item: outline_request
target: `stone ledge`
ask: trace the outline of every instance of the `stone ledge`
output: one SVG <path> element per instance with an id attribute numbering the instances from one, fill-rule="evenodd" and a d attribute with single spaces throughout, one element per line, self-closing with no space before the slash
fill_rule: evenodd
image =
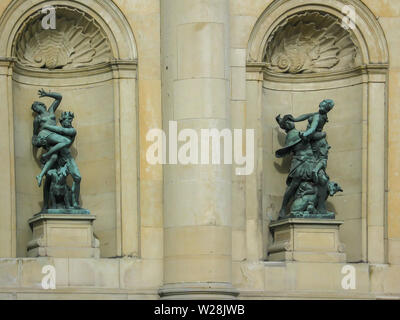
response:
<path id="1" fill-rule="evenodd" d="M 96 216 L 94 215 L 78 213 L 79 214 L 65 213 L 67 214 L 55 213 L 38 213 L 28 220 L 28 223 L 31 225 L 33 223 L 44 219 L 49 220 L 72 220 L 70 219 L 77 220 L 96 220 Z"/>
<path id="2" fill-rule="evenodd" d="M 63 258 L 40 257 L 36 258 L 7 258 L 0 259 L 0 292 L 52 292 L 55 290 L 42 290 L 41 282 L 45 274 L 42 273 L 43 266 L 52 265 L 56 271 L 56 292 L 71 293 L 75 292 L 92 293 L 98 292 L 129 293 L 155 292 L 155 295 L 162 284 L 163 268 L 163 263 L 162 259 L 113 258 Z"/>
<path id="3" fill-rule="evenodd" d="M 400 299 L 400 281 L 393 281 L 394 276 L 400 273 L 400 266 L 388 265 L 374 265 L 366 263 L 263 262 L 244 262 L 233 264 L 233 285 L 210 283 L 172 284 L 161 288 L 163 275 L 162 260 L 145 260 L 129 258 L 102 259 L 42 258 L 0 258 L 0 297 L 20 299 L 27 298 L 34 299 L 62 299 L 66 298 L 103 299 L 111 299 L 116 296 L 124 298 L 158 299 L 161 292 L 167 300 L 174 294 L 181 293 L 180 298 L 205 298 L 211 293 L 211 298 L 240 299 L 276 299 L 280 298 L 295 299 Z M 45 290 L 41 288 L 42 274 L 42 267 L 49 264 L 55 266 L 57 273 L 55 290 Z M 353 266 L 356 271 L 356 290 L 344 290 L 341 286 L 341 281 L 345 275 L 340 272 L 345 265 Z M 375 283 L 379 283 L 382 287 L 376 287 Z M 86 283 L 79 283 L 83 278 Z"/>
<path id="4" fill-rule="evenodd" d="M 325 219 L 313 219 L 293 218 L 287 218 L 289 219 L 284 219 L 273 222 L 270 225 L 270 227 L 275 227 L 288 224 L 311 225 L 336 225 L 341 226 L 344 222 L 343 220 Z"/>

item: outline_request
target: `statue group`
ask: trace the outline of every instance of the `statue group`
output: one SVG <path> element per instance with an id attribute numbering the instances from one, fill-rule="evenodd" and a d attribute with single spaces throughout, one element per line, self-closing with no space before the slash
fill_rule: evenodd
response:
<path id="1" fill-rule="evenodd" d="M 73 157 L 70 149 L 75 139 L 77 133 L 75 128 L 73 128 L 72 123 L 75 115 L 71 112 L 62 112 L 61 116 L 59 120 L 61 126 L 57 126 L 57 121 L 55 113 L 61 102 L 62 98 L 62 94 L 51 92 L 47 92 L 42 89 L 38 91 L 39 97 L 49 97 L 55 100 L 48 109 L 44 103 L 36 101 L 32 105 L 32 110 L 36 113 L 33 124 L 33 132 L 32 143 L 34 147 L 45 150 L 40 159 L 42 170 L 36 178 L 40 188 L 44 179 L 43 192 L 43 200 L 42 213 L 58 213 L 89 214 L 89 211 L 80 207 L 79 203 L 81 176 L 77 165 Z M 69 175 L 72 177 L 72 186 L 68 186 L 67 179 Z"/>
<path id="2" fill-rule="evenodd" d="M 289 174 L 286 181 L 287 187 L 279 214 L 279 219 L 291 217 L 296 218 L 321 218 L 334 219 L 334 213 L 327 210 L 326 205 L 327 198 L 343 191 L 338 183 L 331 181 L 326 171 L 329 151 L 330 147 L 323 129 L 328 120 L 327 114 L 334 106 L 333 100 L 327 99 L 320 103 L 318 112 L 302 115 L 295 119 L 292 115 L 277 116 L 276 120 L 281 128 L 286 132 L 286 141 L 284 147 L 276 151 L 276 156 L 280 158 L 292 154 L 292 159 Z M 39 188 L 44 180 L 42 213 L 63 213 L 88 214 L 89 211 L 80 207 L 79 203 L 81 175 L 70 149 L 75 139 L 77 132 L 72 123 L 75 115 L 71 112 L 62 112 L 59 122 L 62 126 L 58 126 L 55 113 L 61 102 L 62 98 L 61 93 L 47 92 L 42 89 L 38 91 L 39 97 L 49 97 L 55 99 L 48 109 L 45 104 L 37 101 L 32 104 L 32 109 L 36 114 L 34 118 L 32 144 L 37 148 L 46 150 L 40 157 L 41 171 L 36 177 Z M 308 125 L 306 131 L 302 132 L 296 129 L 295 123 L 308 120 Z M 72 176 L 72 186 L 67 185 L 67 176 Z M 289 205 L 289 214 L 286 213 Z"/>
<path id="3" fill-rule="evenodd" d="M 292 159 L 289 174 L 286 181 L 287 186 L 279 213 L 279 219 L 290 218 L 303 218 L 334 219 L 335 213 L 327 211 L 326 204 L 327 196 L 333 196 L 338 192 L 343 191 L 338 183 L 331 181 L 326 171 L 329 151 L 330 147 L 326 138 L 326 134 L 323 129 L 328 120 L 328 112 L 334 108 L 334 101 L 330 99 L 325 99 L 319 105 L 319 111 L 315 113 L 305 114 L 295 118 L 291 115 L 277 116 L 276 120 L 281 128 L 286 132 L 286 139 L 284 147 L 276 151 L 276 157 L 281 158 L 286 156 L 292 154 Z M 305 121 L 309 121 L 306 131 L 302 132 L 296 129 L 295 122 Z M 290 205 L 289 214 L 285 213 Z"/>

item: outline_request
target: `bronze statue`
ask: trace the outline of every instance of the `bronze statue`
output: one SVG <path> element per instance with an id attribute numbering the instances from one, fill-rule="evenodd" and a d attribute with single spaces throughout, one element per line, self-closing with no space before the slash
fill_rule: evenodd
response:
<path id="1" fill-rule="evenodd" d="M 57 125 L 55 113 L 61 102 L 62 98 L 61 94 L 46 92 L 42 89 L 38 91 L 39 97 L 51 97 L 55 99 L 51 106 L 47 109 L 44 103 L 36 101 L 32 104 L 32 109 L 37 115 L 34 120 L 34 128 L 32 140 L 32 144 L 38 148 L 42 147 L 46 149 L 46 153 L 42 155 L 41 160 L 44 164 L 49 160 L 50 156 L 59 150 L 71 144 L 71 140 L 63 136 L 49 130 L 44 127 L 47 125 Z"/>
<path id="2" fill-rule="evenodd" d="M 71 153 L 70 148 L 75 139 L 77 133 L 75 128 L 73 128 L 72 123 L 75 115 L 71 112 L 62 112 L 60 119 L 61 127 L 57 125 L 55 113 L 62 100 L 61 94 L 47 92 L 43 90 L 39 90 L 39 97 L 53 97 L 55 100 L 48 110 L 42 102 L 34 102 L 31 109 L 37 113 L 34 122 L 34 128 L 33 132 L 32 143 L 35 147 L 44 149 L 47 151 L 41 156 L 42 170 L 36 178 L 40 188 L 43 178 L 46 177 L 43 189 L 43 205 L 42 212 L 61 213 L 90 213 L 86 210 L 80 208 L 79 201 L 81 176 L 77 165 Z M 71 175 L 73 182 L 71 189 L 67 184 L 67 175 Z"/>
<path id="3" fill-rule="evenodd" d="M 291 115 L 285 115 L 282 119 L 279 114 L 276 118 L 279 125 L 287 134 L 285 147 L 276 151 L 276 157 L 281 158 L 293 152 L 293 155 L 289 174 L 286 182 L 288 187 L 284 195 L 281 208 L 279 212 L 279 219 L 287 217 L 286 210 L 290 202 L 293 200 L 290 210 L 289 217 L 326 218 L 334 219 L 334 213 L 327 211 L 325 203 L 328 197 L 343 191 L 337 183 L 331 182 L 329 177 L 326 172 L 329 148 L 331 148 L 326 139 L 326 133 L 322 131 L 328 120 L 327 114 L 334 106 L 334 102 L 330 99 L 326 99 L 321 102 L 319 106 L 319 112 L 302 115 L 296 119 Z M 294 122 L 308 120 L 307 130 L 303 132 L 296 130 Z"/>

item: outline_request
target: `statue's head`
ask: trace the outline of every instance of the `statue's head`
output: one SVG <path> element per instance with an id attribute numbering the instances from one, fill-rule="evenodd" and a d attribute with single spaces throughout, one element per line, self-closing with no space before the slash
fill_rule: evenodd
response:
<path id="1" fill-rule="evenodd" d="M 72 127 L 72 122 L 74 118 L 74 113 L 67 111 L 62 113 L 60 118 L 60 122 L 62 126 L 68 128 Z"/>
<path id="2" fill-rule="evenodd" d="M 287 132 L 295 128 L 295 126 L 292 120 L 293 117 L 290 115 L 285 115 L 282 119 L 279 114 L 276 118 L 276 120 L 281 128 Z"/>
<path id="3" fill-rule="evenodd" d="M 46 105 L 44 103 L 37 101 L 36 101 L 32 104 L 31 108 L 33 111 L 39 114 L 41 114 L 47 111 Z"/>
<path id="4" fill-rule="evenodd" d="M 327 114 L 334 106 L 335 105 L 333 100 L 331 99 L 324 99 L 319 105 L 319 107 L 320 113 L 325 114 Z"/>

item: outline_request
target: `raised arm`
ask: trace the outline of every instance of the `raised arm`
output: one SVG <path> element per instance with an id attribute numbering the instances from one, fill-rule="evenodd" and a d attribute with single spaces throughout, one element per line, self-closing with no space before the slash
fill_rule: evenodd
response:
<path id="1" fill-rule="evenodd" d="M 52 103 L 52 104 L 48 110 L 49 112 L 54 113 L 56 111 L 60 104 L 62 99 L 62 95 L 58 93 L 52 92 L 47 92 L 43 89 L 42 89 L 38 91 L 39 96 L 42 97 L 50 97 L 56 100 Z"/>
<path id="2" fill-rule="evenodd" d="M 59 134 L 72 137 L 76 135 L 76 129 L 74 128 L 67 128 L 51 125 L 47 125 L 47 124 L 43 126 L 43 128 Z"/>
<path id="3" fill-rule="evenodd" d="M 294 122 L 299 122 L 304 121 L 308 119 L 314 115 L 314 113 L 307 113 L 309 114 L 304 114 L 296 118 L 292 117 L 291 120 Z"/>

